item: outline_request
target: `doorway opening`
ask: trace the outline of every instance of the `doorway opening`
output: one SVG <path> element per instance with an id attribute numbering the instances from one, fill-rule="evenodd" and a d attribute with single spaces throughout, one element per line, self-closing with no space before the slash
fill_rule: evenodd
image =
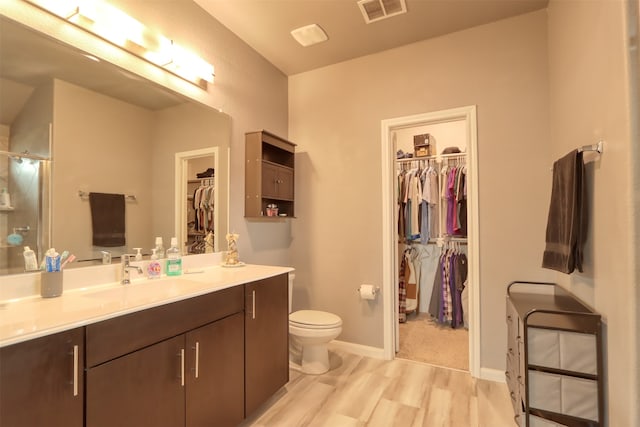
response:
<path id="1" fill-rule="evenodd" d="M 409 296 L 404 293 L 410 289 L 401 283 L 400 272 L 402 265 L 403 246 L 399 245 L 398 222 L 399 218 L 397 169 L 402 162 L 414 162 L 415 158 L 398 161 L 397 155 L 408 152 L 413 154 L 413 135 L 424 135 L 437 128 L 438 137 L 431 140 L 432 146 L 426 157 L 418 157 L 428 166 L 431 160 L 439 172 L 456 163 L 456 155 L 450 156 L 441 154 L 444 149 L 451 146 L 447 141 L 454 140 L 452 136 L 443 134 L 443 130 L 455 128 L 460 135 L 456 141 L 465 141 L 464 153 L 457 156 L 465 160 L 467 183 L 467 227 L 464 239 L 452 238 L 454 234 L 442 233 L 423 245 L 419 245 L 427 256 L 431 255 L 433 260 L 438 260 L 443 250 L 450 248 L 466 255 L 468 262 L 466 287 L 468 300 L 465 310 L 465 323 L 468 327 L 468 365 L 466 369 L 476 378 L 480 372 L 479 348 L 480 314 L 479 307 L 478 226 L 477 138 L 476 106 L 469 106 L 459 108 L 390 119 L 382 121 L 382 153 L 383 225 L 383 292 L 386 297 L 384 301 L 384 348 L 385 358 L 392 359 L 397 355 L 401 345 L 400 320 L 404 316 L 399 308 L 401 298 L 404 305 L 411 302 L 409 318 L 430 311 L 424 306 L 429 304 L 430 291 L 415 292 L 411 295 L 415 300 L 409 302 Z M 433 276 L 420 282 L 433 284 Z M 434 227 L 447 227 L 443 221 Z M 438 220 L 445 221 L 446 211 Z M 407 135 L 411 136 L 408 143 L 403 141 Z M 399 283 L 402 290 L 402 299 L 399 295 Z"/>

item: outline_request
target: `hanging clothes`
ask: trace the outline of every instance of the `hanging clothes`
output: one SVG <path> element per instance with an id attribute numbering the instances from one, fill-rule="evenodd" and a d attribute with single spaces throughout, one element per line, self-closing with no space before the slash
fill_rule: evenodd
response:
<path id="1" fill-rule="evenodd" d="M 466 255 L 450 248 L 443 250 L 439 260 L 439 266 L 434 281 L 431 299 L 428 311 L 437 322 L 446 324 L 450 324 L 452 328 L 464 327 L 464 314 L 462 302 L 462 293 L 466 285 L 468 270 Z"/>
<path id="2" fill-rule="evenodd" d="M 194 190 L 192 207 L 195 212 L 195 218 L 194 231 L 201 232 L 213 231 L 214 225 L 214 213 L 215 189 L 213 185 L 206 185 L 202 184 Z"/>

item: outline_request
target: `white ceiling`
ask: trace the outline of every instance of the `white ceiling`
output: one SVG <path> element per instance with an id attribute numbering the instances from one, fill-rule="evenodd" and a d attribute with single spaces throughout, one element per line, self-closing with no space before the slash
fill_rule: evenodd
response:
<path id="1" fill-rule="evenodd" d="M 544 8 L 549 0 L 406 0 L 407 13 L 367 25 L 355 0 L 194 0 L 205 10 L 288 76 L 400 46 Z M 314 23 L 318 24 L 328 35 L 329 41 L 305 48 L 299 45 L 290 34 L 291 30 Z"/>

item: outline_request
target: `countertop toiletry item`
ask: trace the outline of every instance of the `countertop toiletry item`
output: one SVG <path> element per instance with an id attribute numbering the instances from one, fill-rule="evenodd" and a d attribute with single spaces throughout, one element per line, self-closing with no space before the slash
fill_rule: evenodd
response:
<path id="1" fill-rule="evenodd" d="M 69 263 L 73 262 L 75 259 L 76 258 L 75 255 L 72 254 L 68 256 L 66 260 L 62 263 L 61 268 L 62 269 Z"/>
<path id="2" fill-rule="evenodd" d="M 162 259 L 165 258 L 165 250 L 163 246 L 163 241 L 162 237 L 156 237 L 155 240 L 155 245 L 156 253 L 158 257 L 158 259 Z"/>
<path id="3" fill-rule="evenodd" d="M 7 208 L 11 207 L 11 204 L 10 195 L 7 189 L 8 188 L 3 188 L 0 192 L 0 207 L 3 207 Z"/>
<path id="4" fill-rule="evenodd" d="M 110 252 L 108 251 L 101 251 L 102 259 L 102 264 L 111 264 L 112 260 L 112 257 Z"/>
<path id="5" fill-rule="evenodd" d="M 25 246 L 23 254 L 25 263 L 25 271 L 34 271 L 39 269 L 35 253 L 29 246 Z"/>
<path id="6" fill-rule="evenodd" d="M 17 246 L 23 243 L 23 236 L 17 233 L 12 233 L 7 236 L 7 243 L 12 246 Z"/>
<path id="7" fill-rule="evenodd" d="M 45 272 L 60 272 L 60 255 L 56 252 L 55 248 L 49 248 L 45 254 Z"/>
<path id="8" fill-rule="evenodd" d="M 182 274 L 182 263 L 181 256 L 176 237 L 172 237 L 171 242 L 171 247 L 167 251 L 166 272 L 167 276 L 177 276 Z"/>
<path id="9" fill-rule="evenodd" d="M 158 261 L 157 250 L 153 247 L 151 256 L 150 261 L 147 267 L 148 278 L 153 279 L 160 278 L 162 273 L 161 263 Z"/>
<path id="10" fill-rule="evenodd" d="M 132 248 L 136 251 L 135 258 L 136 261 L 141 261 L 143 258 L 143 254 L 142 256 L 141 249 L 143 248 Z"/>

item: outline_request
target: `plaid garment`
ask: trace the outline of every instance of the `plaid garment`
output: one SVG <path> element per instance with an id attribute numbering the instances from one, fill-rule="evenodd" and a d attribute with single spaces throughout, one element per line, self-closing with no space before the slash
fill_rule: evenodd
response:
<path id="1" fill-rule="evenodd" d="M 405 323 L 407 318 L 406 313 L 406 279 L 405 275 L 408 270 L 407 261 L 405 256 L 403 254 L 399 272 L 399 297 L 398 318 L 400 323 Z"/>

